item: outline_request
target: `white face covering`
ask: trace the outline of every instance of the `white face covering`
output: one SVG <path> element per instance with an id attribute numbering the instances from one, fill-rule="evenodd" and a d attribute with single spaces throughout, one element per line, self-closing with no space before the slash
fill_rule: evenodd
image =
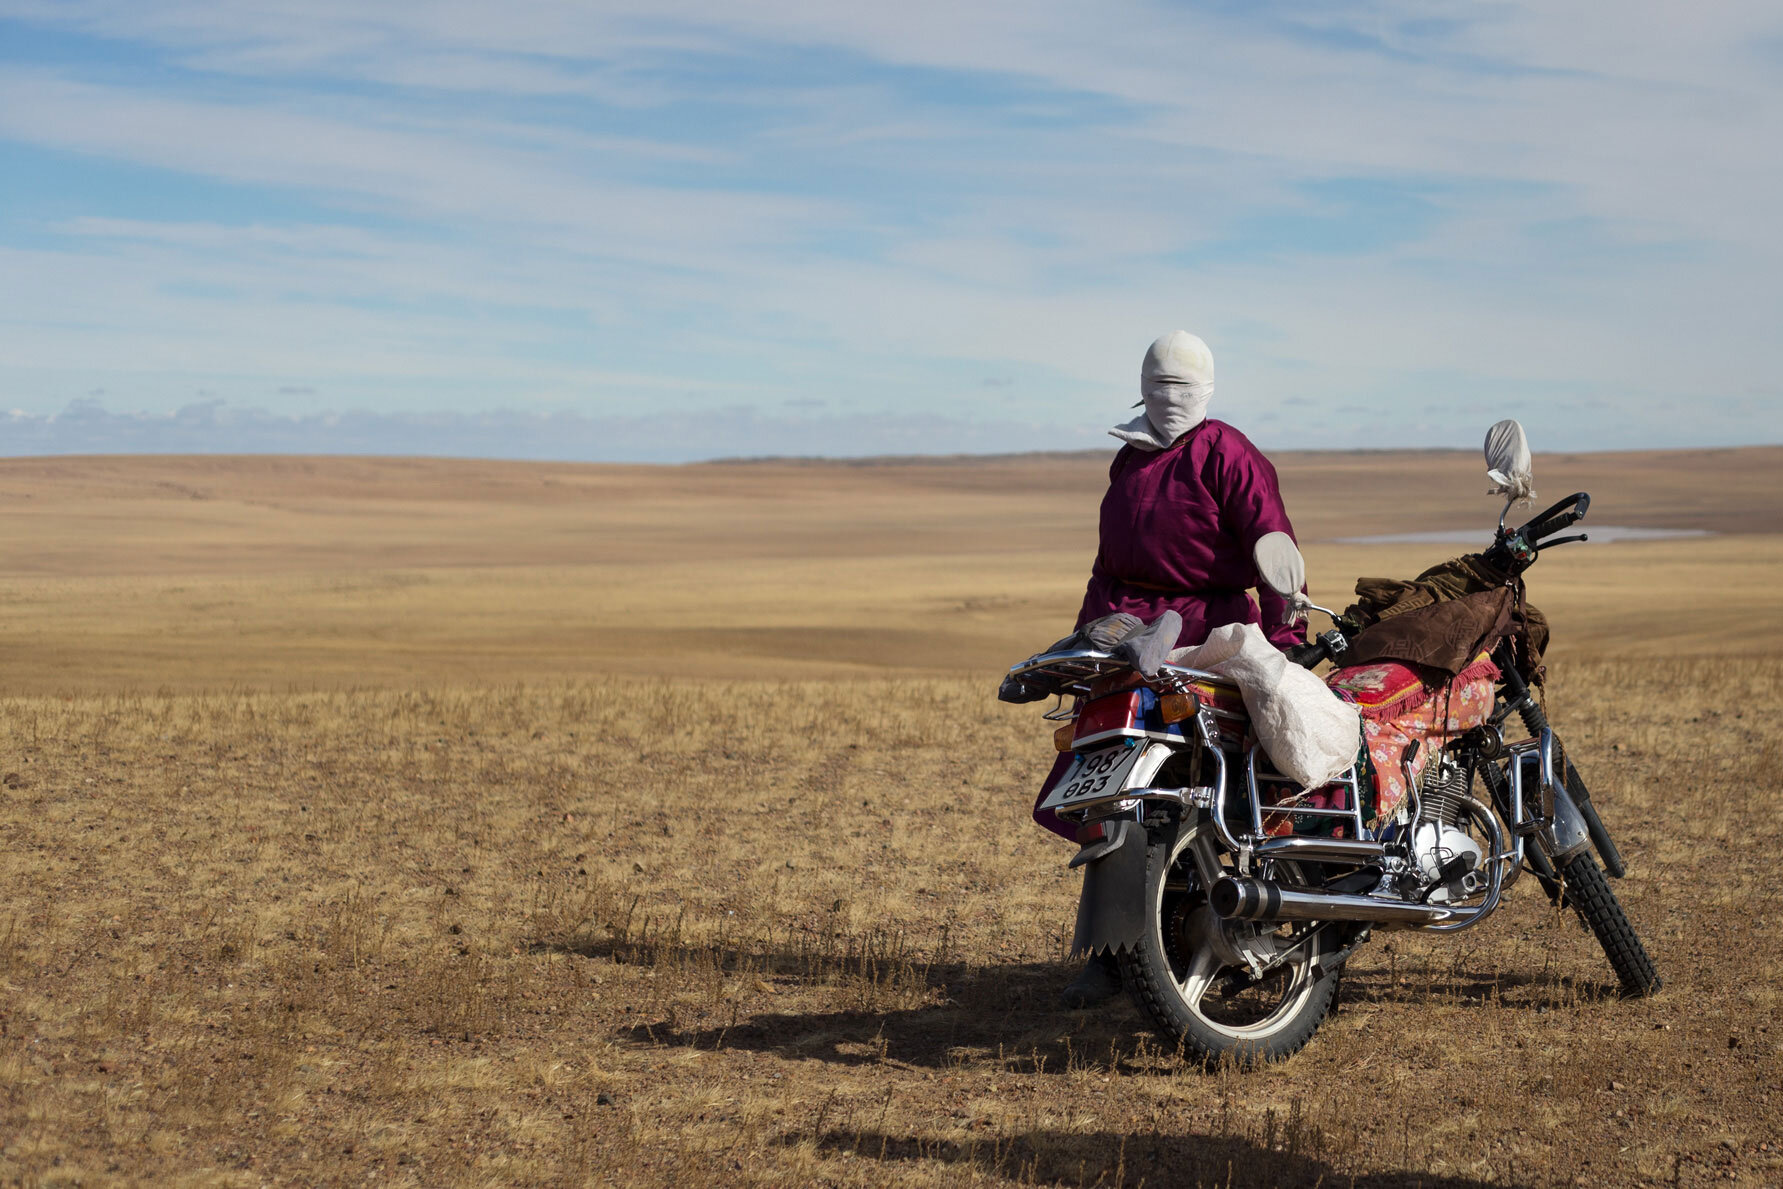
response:
<path id="1" fill-rule="evenodd" d="M 1153 342 L 1142 364 L 1140 387 L 1146 414 L 1111 430 L 1110 434 L 1145 451 L 1164 450 L 1206 418 L 1206 407 L 1214 387 L 1214 367 L 1211 351 L 1200 337 L 1179 329 Z"/>

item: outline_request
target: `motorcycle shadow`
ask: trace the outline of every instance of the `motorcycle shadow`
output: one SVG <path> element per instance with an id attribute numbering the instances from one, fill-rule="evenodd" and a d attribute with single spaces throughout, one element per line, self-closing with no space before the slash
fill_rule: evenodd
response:
<path id="1" fill-rule="evenodd" d="M 1347 1175 L 1319 1158 L 1240 1135 L 1038 1131 L 966 1142 L 838 1128 L 815 1137 L 819 1150 L 882 1162 L 938 1162 L 957 1166 L 961 1173 L 1019 1180 L 1023 1185 L 1082 1186 L 1087 1173 L 1101 1172 L 1098 1183 L 1158 1186 L 1220 1186 L 1224 1189 L 1270 1189 L 1288 1186 L 1347 1186 L 1360 1189 L 1483 1189 L 1489 1183 L 1472 1178 L 1435 1175 L 1428 1171 Z M 804 1136 L 787 1136 L 786 1143 L 803 1142 Z M 1502 1189 L 1509 1181 L 1490 1182 Z"/>
<path id="2" fill-rule="evenodd" d="M 1056 1005 L 1057 994 L 1079 968 L 1072 963 L 1031 963 L 988 966 L 949 965 L 926 969 L 928 990 L 945 998 L 911 1009 L 762 1013 L 720 1026 L 678 1029 L 665 1020 L 628 1026 L 617 1035 L 636 1044 L 712 1050 L 730 1048 L 852 1066 L 883 1064 L 940 1070 L 987 1059 L 1014 1073 L 1046 1073 L 1085 1068 L 1119 1068 L 1124 1072 L 1149 1071 L 1168 1058 L 1124 995 L 1089 1011 L 1070 1011 Z"/>
<path id="3" fill-rule="evenodd" d="M 1347 1004 L 1418 1005 L 1440 1003 L 1542 1013 L 1576 1007 L 1593 1002 L 1619 1000 L 1622 992 L 1617 984 L 1547 972 L 1530 974 L 1511 972 L 1471 975 L 1449 975 L 1422 973 L 1396 976 L 1385 969 L 1356 970 L 1346 969 L 1341 998 Z"/>
<path id="4" fill-rule="evenodd" d="M 1165 1050 L 1124 994 L 1089 1011 L 1060 1008 L 1056 996 L 1079 968 L 1073 963 L 1038 962 L 988 965 L 956 964 L 925 966 L 920 973 L 922 988 L 940 1000 L 912 1008 L 760 1013 L 709 1027 L 683 1027 L 666 1018 L 623 1027 L 617 1038 L 641 1045 L 713 1050 L 725 1047 L 852 1066 L 883 1064 L 942 1069 L 987 1059 L 1014 1073 L 1060 1073 L 1078 1069 L 1140 1073 L 1180 1067 L 1181 1055 Z M 1351 968 L 1346 974 L 1339 1006 L 1410 1006 L 1447 1003 L 1478 1008 L 1545 1013 L 1618 998 L 1617 986 L 1550 972 L 1464 975 Z M 686 952 L 674 956 L 684 963 L 717 956 Z M 824 980 L 789 976 L 793 984 L 816 985 Z M 796 968 L 797 955 L 785 955 L 779 964 Z M 597 946 L 602 955 L 623 959 L 619 951 Z"/>

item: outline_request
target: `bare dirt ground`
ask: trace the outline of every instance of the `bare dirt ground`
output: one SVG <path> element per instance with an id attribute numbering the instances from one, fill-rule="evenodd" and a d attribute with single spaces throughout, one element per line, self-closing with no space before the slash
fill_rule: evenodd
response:
<path id="1" fill-rule="evenodd" d="M 1161 1050 L 1131 1010 L 1057 1011 L 1076 885 L 1062 845 L 1027 822 L 1032 791 L 1051 756 L 1038 711 L 994 702 L 995 672 L 1068 628 L 1092 546 L 1102 464 L 1079 457 L 845 465 L 762 463 L 646 468 L 327 459 L 109 459 L 0 462 L 0 674 L 0 1177 L 15 1183 L 1402 1185 L 1783 1184 L 1780 850 L 1783 450 L 1538 458 L 1543 496 L 1591 489 L 1594 523 L 1719 530 L 1718 537 L 1580 547 L 1543 559 L 1530 585 L 1557 628 L 1549 702 L 1631 863 L 1617 890 L 1668 983 L 1657 1000 L 1624 1003 L 1592 939 L 1527 884 L 1480 930 L 1447 940 L 1392 934 L 1350 964 L 1341 1009 L 1299 1057 L 1255 1074 L 1191 1068 Z M 1382 454 L 1280 459 L 1318 595 L 1339 601 L 1356 574 L 1415 572 L 1454 547 L 1338 545 L 1344 535 L 1473 527 L 1495 516 L 1471 456 Z"/>

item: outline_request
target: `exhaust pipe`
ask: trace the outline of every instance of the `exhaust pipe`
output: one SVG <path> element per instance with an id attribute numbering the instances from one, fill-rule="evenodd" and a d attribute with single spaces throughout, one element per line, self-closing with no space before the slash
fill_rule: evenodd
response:
<path id="1" fill-rule="evenodd" d="M 1299 891 L 1267 881 L 1240 877 L 1226 877 L 1213 884 L 1209 899 L 1214 912 L 1221 918 L 1264 922 L 1287 921 L 1356 921 L 1390 925 L 1425 926 L 1443 923 L 1468 914 L 1447 907 L 1390 901 L 1362 895 Z"/>

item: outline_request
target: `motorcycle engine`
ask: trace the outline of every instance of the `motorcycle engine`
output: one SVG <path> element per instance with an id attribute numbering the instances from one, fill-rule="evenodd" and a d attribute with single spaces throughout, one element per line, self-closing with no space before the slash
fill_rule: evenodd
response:
<path id="1" fill-rule="evenodd" d="M 1427 822 L 1415 827 L 1412 838 L 1413 859 L 1427 882 L 1442 881 L 1442 885 L 1427 895 L 1427 902 L 1439 904 L 1462 899 L 1485 884 L 1478 874 L 1484 860 L 1484 854 L 1477 841 L 1461 829 L 1444 823 Z"/>
<path id="2" fill-rule="evenodd" d="M 1463 828 L 1470 816 L 1463 802 L 1469 796 L 1472 773 L 1444 751 L 1428 769 L 1419 794 L 1418 816 L 1410 838 L 1412 858 L 1427 884 L 1441 883 L 1425 897 L 1427 902 L 1439 904 L 1462 900 L 1486 884 L 1482 869 L 1486 858 L 1479 842 Z"/>

